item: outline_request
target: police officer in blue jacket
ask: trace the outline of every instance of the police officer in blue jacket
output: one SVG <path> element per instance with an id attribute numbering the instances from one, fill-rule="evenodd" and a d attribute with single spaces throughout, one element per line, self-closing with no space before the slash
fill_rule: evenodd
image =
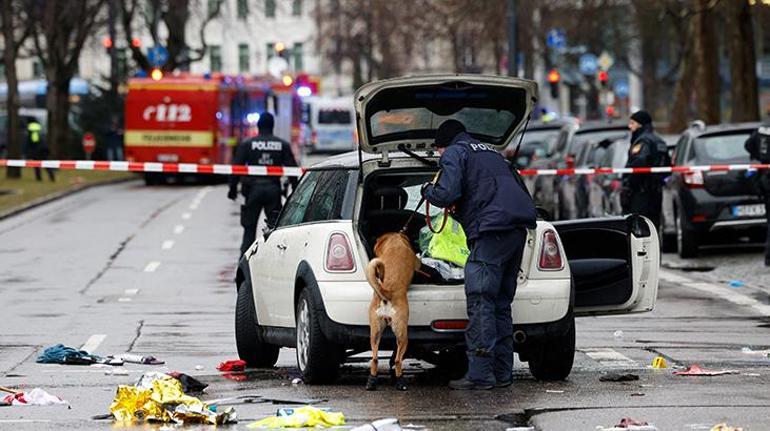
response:
<path id="1" fill-rule="evenodd" d="M 533 201 L 513 175 L 510 165 L 494 147 L 479 141 L 467 133 L 463 124 L 455 120 L 446 120 L 437 130 L 435 144 L 441 154 L 440 163 L 441 174 L 436 184 L 425 184 L 422 189 L 423 196 L 433 205 L 444 208 L 454 208 L 454 215 L 464 228 L 471 253 L 465 267 L 465 290 L 469 320 L 465 335 L 469 365 L 467 374 L 461 379 L 451 381 L 449 387 L 459 390 L 488 389 L 507 386 L 512 383 L 513 363 L 513 327 L 511 309 L 528 228 L 534 228 L 536 224 L 536 213 Z"/>

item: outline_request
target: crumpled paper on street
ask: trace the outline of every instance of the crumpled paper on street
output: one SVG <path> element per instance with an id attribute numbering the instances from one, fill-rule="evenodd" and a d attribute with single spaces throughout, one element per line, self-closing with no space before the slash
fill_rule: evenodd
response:
<path id="1" fill-rule="evenodd" d="M 39 388 L 35 388 L 31 390 L 23 392 L 19 392 L 5 396 L 1 400 L 3 404 L 15 406 L 39 406 L 62 405 L 68 405 L 68 402 Z"/>
<path id="2" fill-rule="evenodd" d="M 673 372 L 673 375 L 688 376 L 716 376 L 730 374 L 737 374 L 740 372 L 736 370 L 711 370 L 702 368 L 698 365 L 692 365 L 685 370 Z"/>
<path id="3" fill-rule="evenodd" d="M 249 424 L 247 427 L 251 429 L 297 428 L 314 428 L 312 427 L 324 428 L 345 425 L 345 419 L 344 414 L 340 412 L 328 412 L 312 406 L 306 406 L 295 409 L 293 414 L 288 416 L 271 416 Z"/>
<path id="4" fill-rule="evenodd" d="M 171 422 L 180 424 L 193 423 L 221 424 L 235 422 L 236 416 L 234 409 L 229 408 L 219 413 L 211 411 L 205 403 L 197 398 L 184 394 L 181 383 L 172 377 L 158 373 L 155 379 L 143 376 L 136 386 L 119 385 L 114 401 L 110 406 L 110 412 L 117 421 L 148 421 Z"/>

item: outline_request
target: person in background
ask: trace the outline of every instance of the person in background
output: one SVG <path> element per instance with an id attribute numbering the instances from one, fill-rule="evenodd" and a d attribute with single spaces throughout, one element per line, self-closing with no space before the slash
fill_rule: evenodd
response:
<path id="1" fill-rule="evenodd" d="M 750 155 L 751 159 L 756 160 L 763 164 L 770 164 L 770 111 L 768 111 L 766 120 L 746 141 L 744 147 Z M 770 266 L 770 169 L 758 170 L 757 177 L 759 192 L 765 203 L 765 214 L 768 220 L 765 250 L 765 266 Z"/>
<path id="2" fill-rule="evenodd" d="M 49 150 L 44 135 L 41 124 L 33 117 L 27 118 L 27 133 L 24 151 L 24 157 L 28 159 L 41 160 L 47 160 L 49 154 Z M 51 182 L 55 182 L 55 176 L 53 168 L 46 168 L 48 176 Z M 37 181 L 42 181 L 41 168 L 36 166 L 34 169 Z"/>

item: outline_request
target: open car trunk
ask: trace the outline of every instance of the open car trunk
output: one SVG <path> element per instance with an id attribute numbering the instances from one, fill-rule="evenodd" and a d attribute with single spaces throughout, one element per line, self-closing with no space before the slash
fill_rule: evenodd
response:
<path id="1" fill-rule="evenodd" d="M 607 314 L 616 312 L 649 311 L 654 305 L 657 294 L 657 274 L 659 263 L 659 249 L 657 233 L 651 223 L 645 218 L 635 215 L 628 216 L 555 222 L 553 224 L 558 233 L 567 256 L 575 288 L 575 315 Z"/>
<path id="2" fill-rule="evenodd" d="M 405 169 L 391 169 L 369 175 L 364 184 L 364 191 L 358 225 L 360 235 L 370 259 L 374 257 L 373 249 L 378 237 L 387 232 L 399 232 L 408 221 L 407 234 L 415 251 L 422 252 L 419 242 L 420 231 L 426 226 L 425 207 L 423 203 L 415 215 L 414 210 L 420 199 L 420 189 L 423 184 L 431 180 L 437 170 L 429 168 L 419 169 L 407 168 Z M 446 279 L 436 272 L 423 266 L 422 270 L 423 274 L 416 273 L 412 284 L 462 284 L 463 280 L 453 279 Z M 438 227 L 436 219 L 444 210 L 431 206 L 431 215 L 434 225 Z"/>

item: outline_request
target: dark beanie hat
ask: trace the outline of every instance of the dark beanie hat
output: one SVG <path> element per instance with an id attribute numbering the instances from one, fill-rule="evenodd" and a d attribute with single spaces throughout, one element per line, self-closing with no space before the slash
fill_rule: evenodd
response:
<path id="1" fill-rule="evenodd" d="M 647 125 L 652 124 L 653 121 L 651 116 L 648 112 L 643 110 L 639 110 L 631 115 L 631 119 L 642 125 Z"/>
<path id="2" fill-rule="evenodd" d="M 274 116 L 266 111 L 260 115 L 257 125 L 259 130 L 272 131 L 274 127 Z"/>
<path id="3" fill-rule="evenodd" d="M 439 148 L 447 147 L 457 135 L 466 131 L 465 127 L 458 120 L 450 119 L 442 123 L 437 130 L 435 140 L 435 146 Z"/>

